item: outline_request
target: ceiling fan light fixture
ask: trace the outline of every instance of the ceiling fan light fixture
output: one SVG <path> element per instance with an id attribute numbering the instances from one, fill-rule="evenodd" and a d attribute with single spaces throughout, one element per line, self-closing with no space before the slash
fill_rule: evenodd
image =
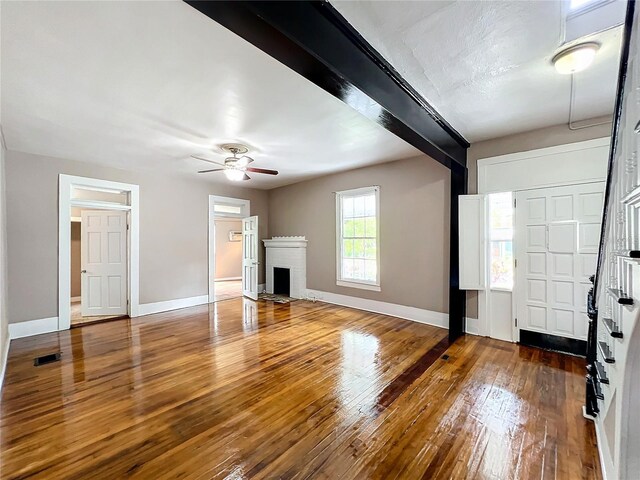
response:
<path id="1" fill-rule="evenodd" d="M 233 168 L 227 168 L 223 171 L 227 179 L 231 181 L 242 181 L 244 178 L 245 173 L 241 170 Z"/>
<path id="2" fill-rule="evenodd" d="M 600 46 L 597 42 L 588 42 L 572 46 L 557 53 L 552 59 L 552 61 L 558 73 L 567 75 L 582 71 L 589 67 L 592 63 Z"/>

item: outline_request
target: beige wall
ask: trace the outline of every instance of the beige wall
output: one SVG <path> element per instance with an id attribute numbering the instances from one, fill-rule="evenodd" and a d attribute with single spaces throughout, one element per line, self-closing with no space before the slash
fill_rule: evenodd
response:
<path id="1" fill-rule="evenodd" d="M 5 162 L 6 152 L 4 148 L 4 143 L 2 138 L 0 138 L 0 376 L 4 373 L 5 366 L 3 362 L 9 346 L 8 321 L 8 281 L 7 266 L 8 262 L 6 208 L 6 185 Z M 0 136 L 2 135 L 0 130 Z"/>
<path id="2" fill-rule="evenodd" d="M 611 136 L 611 116 L 606 116 L 579 123 L 583 125 L 608 122 L 601 125 L 574 130 L 570 130 L 566 124 L 549 127 L 484 141 L 472 144 L 468 151 L 467 157 L 468 165 L 468 187 L 469 193 L 477 193 L 477 160 L 490 157 L 531 150 Z M 470 290 L 467 294 L 467 317 L 478 318 L 478 305 L 477 292 Z"/>
<path id="3" fill-rule="evenodd" d="M 242 221 L 238 219 L 219 219 L 215 221 L 215 249 L 216 253 L 215 264 L 215 279 L 240 277 L 242 274 L 242 241 L 237 241 L 231 242 L 229 239 L 229 231 L 242 231 Z"/>
<path id="4" fill-rule="evenodd" d="M 268 214 L 268 194 L 264 191 L 210 183 L 205 180 L 157 172 L 128 171 L 103 167 L 89 163 L 8 151 L 6 157 L 8 245 L 9 259 L 9 319 L 11 323 L 57 316 L 58 210 L 58 175 L 62 173 L 136 184 L 140 186 L 140 304 L 204 295 L 208 293 L 208 194 L 250 199 L 251 213 L 260 217 L 260 238 L 267 238 Z M 264 282 L 264 274 L 260 271 L 260 283 Z M 262 248 L 260 254 L 261 260 L 265 254 Z"/>
<path id="5" fill-rule="evenodd" d="M 423 157 L 387 163 L 331 175 L 276 189 L 270 191 L 269 231 L 271 235 L 306 235 L 308 240 L 307 261 L 307 287 L 312 289 L 377 300 L 441 312 L 448 312 L 449 226 L 450 175 L 447 169 L 429 157 Z M 380 218 L 381 292 L 377 292 L 336 286 L 336 208 L 334 191 L 380 184 Z"/>
<path id="6" fill-rule="evenodd" d="M 81 294 L 81 222 L 71 222 L 71 254 L 70 258 L 71 268 L 71 297 L 79 297 Z"/>
<path id="7" fill-rule="evenodd" d="M 525 151 L 577 142 L 611 136 L 611 116 L 588 120 L 579 124 L 592 124 L 606 122 L 605 124 L 571 131 L 566 124 L 549 127 L 479 142 L 472 144 L 467 153 L 468 171 L 469 169 L 468 183 L 469 193 L 477 193 L 477 160 L 479 159 Z"/>

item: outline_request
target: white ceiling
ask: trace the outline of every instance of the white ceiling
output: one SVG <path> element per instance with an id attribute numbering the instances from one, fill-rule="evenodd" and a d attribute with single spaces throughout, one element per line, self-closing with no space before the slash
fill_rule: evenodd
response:
<path id="1" fill-rule="evenodd" d="M 205 154 L 224 142 L 240 142 L 251 146 L 254 166 L 280 170 L 278 177 L 255 174 L 241 186 L 269 188 L 332 172 L 420 154 L 417 150 L 184 3 L 178 2 L 1 2 L 1 121 L 8 149 L 91 162 L 127 169 L 158 169 L 195 175 L 197 170 L 212 166 L 188 157 L 193 153 Z M 220 172 L 207 175 L 212 181 L 227 182 Z"/>
<path id="2" fill-rule="evenodd" d="M 570 77 L 557 74 L 551 63 L 551 58 L 563 42 L 568 3 L 559 0 L 539 1 L 423 1 L 419 2 L 391 1 L 343 1 L 331 0 L 332 4 L 360 33 L 456 129 L 471 142 L 568 122 L 569 117 Z M 602 44 L 593 65 L 586 71 L 576 74 L 574 121 L 609 114 L 613 111 L 621 40 L 621 27 L 589 37 Z"/>

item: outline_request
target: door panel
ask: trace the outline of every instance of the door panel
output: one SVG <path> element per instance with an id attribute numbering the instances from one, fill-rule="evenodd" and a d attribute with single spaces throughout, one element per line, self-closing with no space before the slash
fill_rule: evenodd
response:
<path id="1" fill-rule="evenodd" d="M 587 339 L 586 292 L 590 287 L 588 277 L 595 273 L 603 200 L 604 182 L 516 192 L 515 244 L 517 265 L 514 291 L 518 328 L 570 338 Z"/>
<path id="2" fill-rule="evenodd" d="M 81 211 L 81 264 L 82 272 L 81 310 L 83 316 L 102 315 L 123 315 L 127 313 L 127 257 L 126 212 L 100 210 L 96 211 L 86 211 Z"/>
<path id="3" fill-rule="evenodd" d="M 242 262 L 243 269 L 242 272 L 242 283 L 243 295 L 255 300 L 258 298 L 258 249 L 259 245 L 258 216 L 243 218 L 242 223 L 243 251 Z"/>

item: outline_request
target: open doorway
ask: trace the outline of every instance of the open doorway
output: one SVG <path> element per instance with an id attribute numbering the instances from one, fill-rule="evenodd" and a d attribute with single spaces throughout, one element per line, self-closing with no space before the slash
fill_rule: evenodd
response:
<path id="1" fill-rule="evenodd" d="M 215 276 L 214 301 L 219 301 L 243 296 L 242 295 L 242 220 L 235 218 L 214 218 L 215 240 Z"/>
<path id="2" fill-rule="evenodd" d="M 70 277 L 71 281 L 70 300 L 70 319 L 72 327 L 128 317 L 128 241 L 127 237 L 128 225 L 128 211 L 75 207 L 71 207 Z M 105 197 L 105 193 L 86 191 L 87 195 L 73 195 L 82 197 L 86 200 Z M 114 195 L 113 201 L 127 201 Z"/>
<path id="3" fill-rule="evenodd" d="M 250 200 L 210 195 L 209 200 L 209 302 L 213 302 L 247 295 L 247 289 L 243 287 L 243 279 L 247 276 L 246 271 L 250 273 L 249 277 L 257 276 L 257 256 L 249 269 L 247 264 L 243 221 L 250 216 Z M 257 226 L 257 216 L 254 221 Z"/>
<path id="4" fill-rule="evenodd" d="M 126 316 L 135 317 L 139 311 L 139 186 L 131 184 L 60 174 L 59 179 L 59 237 L 58 264 L 58 329 L 63 330 L 72 327 L 72 310 L 74 314 L 74 326 L 106 319 Z"/>

